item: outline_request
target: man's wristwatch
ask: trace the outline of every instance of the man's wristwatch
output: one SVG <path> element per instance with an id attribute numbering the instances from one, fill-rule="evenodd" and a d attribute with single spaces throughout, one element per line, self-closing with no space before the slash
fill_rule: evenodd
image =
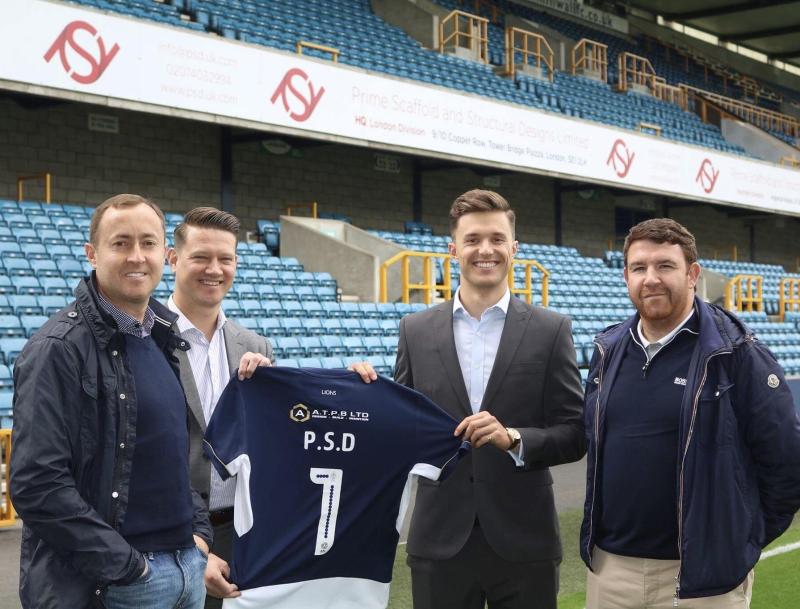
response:
<path id="1" fill-rule="evenodd" d="M 519 445 L 521 440 L 521 436 L 518 430 L 514 428 L 508 427 L 507 426 L 506 431 L 509 437 L 510 442 L 511 442 L 510 446 L 508 450 L 516 449 Z"/>

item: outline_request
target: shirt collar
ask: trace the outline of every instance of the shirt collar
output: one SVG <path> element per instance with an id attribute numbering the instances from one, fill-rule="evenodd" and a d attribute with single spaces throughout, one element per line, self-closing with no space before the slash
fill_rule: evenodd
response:
<path id="1" fill-rule="evenodd" d="M 494 309 L 500 309 L 504 315 L 506 315 L 510 302 L 510 290 L 507 288 L 504 294 L 497 303 L 487 308 L 484 312 Z M 453 299 L 453 314 L 455 315 L 461 310 L 465 315 L 469 315 L 469 314 L 463 305 L 460 299 L 460 286 L 456 292 Z"/>
<path id="2" fill-rule="evenodd" d="M 121 310 L 105 297 L 98 288 L 97 293 L 101 308 L 113 318 L 117 325 L 118 330 L 122 333 L 132 335 L 141 338 L 145 338 L 151 334 L 155 320 L 155 314 L 149 305 L 146 310 L 142 323 L 124 311 Z"/>
<path id="3" fill-rule="evenodd" d="M 648 341 L 645 337 L 642 330 L 642 322 L 641 317 L 637 323 L 637 334 L 642 346 L 646 349 L 653 343 L 658 343 L 663 346 L 665 346 L 673 340 L 678 333 L 684 328 L 696 312 L 693 306 L 688 315 L 674 328 L 667 334 L 656 341 Z"/>
<path id="4" fill-rule="evenodd" d="M 177 306 L 172 295 L 170 295 L 167 304 L 169 309 L 178 315 L 176 322 L 178 331 L 182 335 L 188 331 L 194 330 L 202 335 L 203 334 L 184 314 Z M 215 332 L 219 332 L 227 321 L 226 317 L 222 309 L 220 307 L 218 314 Z"/>

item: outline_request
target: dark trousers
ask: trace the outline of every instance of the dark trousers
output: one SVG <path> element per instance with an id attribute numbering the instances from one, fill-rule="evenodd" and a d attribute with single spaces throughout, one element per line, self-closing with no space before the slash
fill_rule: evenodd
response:
<path id="1" fill-rule="evenodd" d="M 487 602 L 489 609 L 556 609 L 558 588 L 558 561 L 551 560 L 521 563 L 510 562 L 502 558 L 489 546 L 479 526 L 475 526 L 464 547 L 452 558 L 445 560 L 430 560 L 409 555 L 408 562 L 412 575 L 412 592 L 414 609 L 483 609 Z"/>
<path id="2" fill-rule="evenodd" d="M 230 564 L 232 554 L 233 534 L 234 536 L 233 520 L 213 527 L 214 538 L 210 551 Z M 221 609 L 222 605 L 222 599 L 214 598 L 207 594 L 205 604 L 205 609 Z"/>

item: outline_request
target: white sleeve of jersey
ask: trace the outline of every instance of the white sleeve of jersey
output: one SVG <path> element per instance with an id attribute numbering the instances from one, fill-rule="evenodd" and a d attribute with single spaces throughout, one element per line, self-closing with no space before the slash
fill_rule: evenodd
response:
<path id="1" fill-rule="evenodd" d="M 234 504 L 234 528 L 238 536 L 241 537 L 251 529 L 254 521 L 253 512 L 250 495 L 250 483 L 251 463 L 248 454 L 242 454 L 230 463 L 225 465 L 226 469 L 232 476 L 236 476 L 236 484 Z"/>
<path id="2" fill-rule="evenodd" d="M 414 482 L 416 476 L 420 476 L 434 480 L 438 480 L 442 472 L 442 468 L 438 468 L 432 465 L 423 463 L 418 463 L 413 467 L 409 473 L 402 495 L 396 523 L 396 529 L 399 533 L 402 531 L 404 522 L 406 518 L 409 505 L 415 487 Z"/>

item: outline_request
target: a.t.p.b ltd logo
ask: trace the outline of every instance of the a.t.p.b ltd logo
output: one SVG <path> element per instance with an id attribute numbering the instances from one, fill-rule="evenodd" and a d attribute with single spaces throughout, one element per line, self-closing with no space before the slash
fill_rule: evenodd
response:
<path id="1" fill-rule="evenodd" d="M 290 408 L 289 416 L 291 420 L 300 423 L 307 422 L 311 417 L 310 409 L 302 403 L 298 403 Z"/>
<path id="2" fill-rule="evenodd" d="M 66 25 L 45 54 L 44 59 L 48 64 L 58 52 L 62 67 L 71 79 L 81 84 L 87 85 L 96 82 L 104 73 L 120 49 L 119 45 L 115 43 L 110 49 L 106 49 L 106 43 L 95 27 L 85 21 L 77 20 Z M 85 64 L 76 68 L 71 60 L 78 60 L 78 64 Z"/>
<path id="3" fill-rule="evenodd" d="M 275 104 L 279 98 L 285 110 L 294 121 L 305 122 L 314 112 L 325 91 L 324 85 L 315 90 L 315 86 L 307 74 L 301 68 L 291 68 L 285 74 L 275 90 L 271 98 L 271 103 Z"/>

